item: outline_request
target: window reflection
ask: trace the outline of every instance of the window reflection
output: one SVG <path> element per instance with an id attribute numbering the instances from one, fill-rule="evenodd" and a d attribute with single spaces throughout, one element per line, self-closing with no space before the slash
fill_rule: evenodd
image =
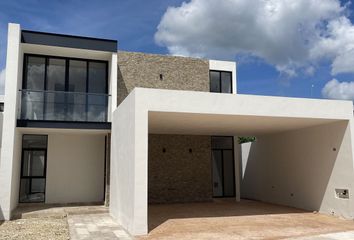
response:
<path id="1" fill-rule="evenodd" d="M 90 60 L 84 60 L 54 57 L 25 55 L 25 71 L 24 88 L 21 94 L 22 102 L 21 119 L 42 120 L 67 121 L 83 121 L 102 122 L 107 120 L 108 97 L 107 93 L 108 89 L 107 84 L 107 62 Z"/>
<path id="2" fill-rule="evenodd" d="M 225 93 L 232 93 L 232 76 L 231 72 L 221 71 L 216 71 L 212 70 L 211 72 L 210 70 L 210 92 Z"/>

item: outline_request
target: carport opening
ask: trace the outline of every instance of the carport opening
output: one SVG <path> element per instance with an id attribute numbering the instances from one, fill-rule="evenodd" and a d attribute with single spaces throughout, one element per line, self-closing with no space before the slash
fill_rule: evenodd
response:
<path id="1" fill-rule="evenodd" d="M 348 132 L 348 121 L 310 121 L 307 123 L 302 119 L 299 124 L 295 119 L 287 119 L 275 118 L 271 120 L 265 117 L 263 127 L 268 131 L 260 131 L 262 123 L 259 119 L 248 119 L 248 125 L 235 119 L 228 119 L 234 122 L 234 126 L 229 128 L 229 133 L 225 135 L 225 126 L 213 116 L 213 121 L 218 121 L 220 128 L 215 124 L 211 124 L 209 129 L 205 128 L 207 120 L 198 124 L 190 123 L 195 129 L 191 131 L 185 123 L 193 120 L 192 114 L 185 115 L 180 119 L 161 124 L 159 132 L 156 124 L 151 122 L 156 116 L 151 118 L 149 113 L 148 197 L 148 224 L 149 232 L 157 228 L 162 229 L 171 221 L 195 218 L 218 218 L 257 215 L 283 214 L 322 210 L 323 203 L 330 200 L 326 199 L 333 179 L 337 159 L 350 162 L 345 153 L 350 144 Z M 235 148 L 225 147 L 212 142 L 212 138 L 225 141 L 225 136 L 256 136 L 258 141 L 242 144 L 232 143 Z M 234 178 L 233 186 L 222 183 L 225 179 L 219 174 L 215 173 L 215 169 L 222 171 L 230 168 L 234 169 L 226 178 Z M 233 154 L 233 161 L 225 163 L 223 157 L 229 159 Z M 245 130 L 237 127 L 238 122 Z M 163 117 L 159 114 L 159 124 Z M 241 201 L 237 202 L 238 193 Z M 273 120 L 274 126 L 269 125 Z M 218 181 L 214 181 L 219 176 Z"/>

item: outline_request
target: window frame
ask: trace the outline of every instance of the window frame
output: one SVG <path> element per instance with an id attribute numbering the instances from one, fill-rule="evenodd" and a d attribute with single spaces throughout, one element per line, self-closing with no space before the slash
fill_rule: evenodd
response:
<path id="1" fill-rule="evenodd" d="M 48 135 L 44 134 L 23 134 L 21 140 L 21 146 L 22 144 L 21 151 L 21 165 L 20 176 L 19 193 L 19 197 L 18 202 L 21 203 L 45 203 L 46 195 L 47 166 L 48 154 Z M 27 176 L 23 174 L 24 160 L 24 152 L 27 151 L 44 151 L 44 157 L 45 157 L 44 161 L 44 165 L 43 176 Z M 44 190 L 43 194 L 44 196 L 43 201 L 38 201 L 30 202 L 26 201 L 22 202 L 21 199 L 21 191 L 22 179 L 29 179 L 29 181 L 32 181 L 32 179 L 44 179 Z M 46 138 L 46 148 L 42 147 L 23 147 L 23 145 L 24 137 L 29 135 L 32 136 L 41 136 Z M 41 192 L 32 192 L 32 190 L 31 189 L 31 194 L 39 193 L 43 193 Z"/>
<path id="2" fill-rule="evenodd" d="M 209 91 L 215 93 L 220 93 L 233 94 L 233 76 L 232 71 L 218 70 L 209 70 Z M 222 86 L 221 73 L 230 73 L 231 78 L 230 79 L 230 86 L 231 92 L 222 92 Z M 212 86 L 211 81 L 212 81 L 211 76 L 211 72 L 215 72 L 218 73 L 219 77 L 219 86 L 220 91 L 218 92 L 211 91 L 211 84 Z"/>
<path id="3" fill-rule="evenodd" d="M 44 58 L 45 62 L 44 75 L 44 82 L 43 91 L 44 93 L 48 91 L 52 92 L 73 93 L 86 93 L 86 107 L 85 111 L 88 111 L 88 107 L 89 94 L 98 94 L 89 92 L 89 73 L 90 63 L 103 63 L 105 66 L 105 92 L 100 94 L 109 96 L 109 61 L 103 60 L 90 59 L 71 57 L 67 57 L 51 55 L 36 54 L 28 53 L 24 53 L 23 66 L 22 89 L 27 90 L 32 90 L 27 88 L 28 82 L 28 78 L 27 80 L 28 74 L 28 58 L 33 57 Z M 65 72 L 64 87 L 64 91 L 56 91 L 48 90 L 48 68 L 50 59 L 65 59 Z M 69 80 L 70 74 L 70 60 L 82 61 L 86 63 L 86 71 L 85 88 L 85 92 L 77 92 L 69 91 L 70 79 Z M 47 115 L 46 114 L 46 106 L 47 108 L 46 93 L 43 96 L 43 116 Z M 108 119 L 108 112 L 107 110 L 105 118 Z M 86 120 L 87 122 L 87 115 Z"/>
<path id="4" fill-rule="evenodd" d="M 109 81 L 108 83 L 109 75 L 109 62 L 104 60 L 88 59 L 83 58 L 67 57 L 51 55 L 34 54 L 30 53 L 25 53 L 24 55 L 23 68 L 22 89 L 30 90 L 32 90 L 27 88 L 27 73 L 28 61 L 28 57 L 41 57 L 45 59 L 45 65 L 44 82 L 43 91 L 48 91 L 47 87 L 48 79 L 47 81 L 47 76 L 49 61 L 50 58 L 59 59 L 64 59 L 65 61 L 65 81 L 64 83 L 65 87 L 65 91 L 63 92 L 72 92 L 70 91 L 69 90 L 69 74 L 70 60 L 74 60 L 87 62 L 86 63 L 86 89 L 85 93 L 90 93 L 88 92 L 89 76 L 88 74 L 89 70 L 89 63 L 91 62 L 104 63 L 105 65 L 105 70 L 106 74 L 105 79 L 105 93 L 102 94 L 108 94 L 109 88 Z"/>

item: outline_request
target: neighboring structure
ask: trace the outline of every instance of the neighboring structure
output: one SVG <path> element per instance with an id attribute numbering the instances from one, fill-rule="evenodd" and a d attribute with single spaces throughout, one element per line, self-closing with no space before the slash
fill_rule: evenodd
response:
<path id="1" fill-rule="evenodd" d="M 318 100 L 242 95 L 237 94 L 236 75 L 236 63 L 230 62 L 117 51 L 117 41 L 20 30 L 20 25 L 9 24 L 6 73 L 5 106 L 0 164 L 0 219 L 10 219 L 12 211 L 22 202 L 71 203 L 109 202 L 111 215 L 133 235 L 147 234 L 148 228 L 148 203 L 209 201 L 217 197 L 249 198 L 353 218 L 354 206 L 352 195 L 354 187 L 352 132 L 352 103 L 348 101 Z M 239 146 L 236 136 L 258 136 L 255 143 Z"/>

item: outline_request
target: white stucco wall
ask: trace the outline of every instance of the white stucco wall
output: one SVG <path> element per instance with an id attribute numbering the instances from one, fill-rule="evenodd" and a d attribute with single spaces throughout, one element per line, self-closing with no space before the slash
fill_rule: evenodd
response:
<path id="1" fill-rule="evenodd" d="M 46 203 L 74 203 L 97 202 L 103 202 L 104 198 L 104 173 L 105 135 L 99 134 L 72 134 L 50 133 L 48 136 L 47 163 L 46 193 L 45 200 Z"/>
<path id="2" fill-rule="evenodd" d="M 111 116 L 114 110 L 116 109 L 117 105 L 117 90 L 118 84 L 117 80 L 118 74 L 118 54 L 116 53 L 112 53 L 111 58 L 109 65 L 109 74 L 110 78 L 109 81 L 110 85 L 109 90 L 109 94 L 111 95 L 109 103 L 110 104 L 109 109 L 110 109 L 109 114 L 108 120 L 111 121 Z"/>
<path id="3" fill-rule="evenodd" d="M 111 178 L 110 193 L 110 214 L 133 235 L 139 235 L 147 232 L 147 209 L 146 205 L 147 201 L 147 189 L 145 185 L 147 182 L 147 136 L 147 123 L 141 112 L 137 110 L 134 91 L 121 103 L 113 114 L 111 142 L 111 170 L 110 174 Z"/>
<path id="4" fill-rule="evenodd" d="M 20 155 L 17 150 L 22 146 L 19 141 L 19 135 L 16 129 L 16 119 L 18 100 L 18 90 L 21 86 L 22 74 L 22 50 L 20 44 L 20 26 L 17 24 L 8 24 L 7 56 L 6 60 L 5 91 L 5 108 L 4 113 L 2 138 L 4 141 L 2 142 L 0 168 L 0 219 L 10 219 L 12 210 L 17 206 L 18 199 L 19 181 Z"/>
<path id="5" fill-rule="evenodd" d="M 256 142 L 242 146 L 243 154 L 243 177 L 241 189 L 241 197 L 296 207 L 312 211 L 318 211 L 329 214 L 333 214 L 351 219 L 354 217 L 354 179 L 351 134 L 347 120 L 324 125 L 276 134 L 272 134 L 258 137 Z M 336 188 L 349 190 L 349 199 L 341 199 L 336 197 L 335 192 Z"/>
<path id="6" fill-rule="evenodd" d="M 323 124 L 333 124 L 343 120 L 347 123 L 352 117 L 352 103 L 348 101 L 317 100 L 228 94 L 135 88 L 113 114 L 112 133 L 111 204 L 110 213 L 133 235 L 147 234 L 147 212 L 148 204 L 147 199 L 148 133 L 192 134 L 207 135 L 231 135 L 265 133 L 283 132 L 303 128 L 307 126 L 317 127 Z M 337 161 L 344 164 L 337 165 L 339 169 L 346 168 L 352 165 L 351 138 L 350 134 L 341 137 L 347 147 L 340 148 L 342 152 Z M 353 179 L 353 173 L 345 171 L 336 171 L 336 181 L 340 178 L 339 174 L 345 173 L 341 183 L 350 185 Z M 345 206 L 338 206 L 341 210 L 350 212 L 353 204 L 349 203 Z M 314 151 L 312 157 L 319 161 L 324 156 Z M 329 141 L 326 146 L 337 144 L 341 136 L 337 135 L 336 142 Z M 291 143 L 285 149 L 291 150 Z M 330 198 L 323 198 L 324 202 Z M 319 138 L 316 134 L 313 138 Z M 308 149 L 312 149 L 309 144 Z M 317 145 L 314 149 L 318 149 Z"/>

